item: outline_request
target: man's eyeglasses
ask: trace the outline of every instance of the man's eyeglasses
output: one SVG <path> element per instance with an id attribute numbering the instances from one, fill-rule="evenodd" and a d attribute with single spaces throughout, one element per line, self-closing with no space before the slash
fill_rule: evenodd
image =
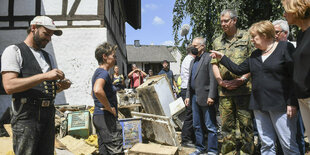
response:
<path id="1" fill-rule="evenodd" d="M 276 34 L 280 34 L 282 32 L 286 32 L 282 30 L 280 31 L 275 31 Z"/>
<path id="2" fill-rule="evenodd" d="M 231 18 L 228 19 L 219 21 L 222 23 L 226 23 L 230 22 Z"/>

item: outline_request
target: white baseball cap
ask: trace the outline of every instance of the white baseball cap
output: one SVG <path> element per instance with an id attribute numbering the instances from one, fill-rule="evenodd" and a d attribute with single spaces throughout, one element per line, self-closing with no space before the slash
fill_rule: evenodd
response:
<path id="1" fill-rule="evenodd" d="M 37 16 L 31 21 L 30 25 L 41 25 L 50 30 L 53 30 L 55 35 L 59 36 L 62 35 L 62 30 L 58 29 L 54 23 L 54 22 L 50 17 L 44 16 Z"/>

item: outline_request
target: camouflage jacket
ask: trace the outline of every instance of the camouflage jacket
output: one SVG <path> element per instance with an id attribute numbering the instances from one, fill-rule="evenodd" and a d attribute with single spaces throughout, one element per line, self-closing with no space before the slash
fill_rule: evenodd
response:
<path id="1" fill-rule="evenodd" d="M 212 45 L 213 50 L 218 51 L 223 53 L 235 63 L 237 64 L 241 64 L 244 60 L 250 56 L 252 51 L 254 48 L 250 40 L 251 39 L 249 34 L 247 31 L 241 30 L 238 29 L 236 34 L 233 39 L 229 40 L 226 39 L 226 37 L 225 33 L 215 39 Z M 227 89 L 220 86 L 218 86 L 219 97 L 220 96 L 232 96 L 247 95 L 251 93 L 251 82 L 249 81 L 238 88 L 234 90 L 227 90 Z M 220 64 L 219 65 L 217 59 L 212 59 L 211 63 L 214 64 L 218 64 L 221 76 L 223 80 L 232 80 L 241 77 L 234 74 L 227 70 L 227 68 Z"/>

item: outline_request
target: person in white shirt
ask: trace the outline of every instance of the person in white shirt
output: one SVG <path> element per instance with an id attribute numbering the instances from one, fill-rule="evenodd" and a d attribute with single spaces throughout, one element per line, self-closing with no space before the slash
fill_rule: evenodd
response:
<path id="1" fill-rule="evenodd" d="M 181 72 L 180 76 L 182 81 L 181 83 L 181 87 L 180 98 L 181 96 L 184 101 L 186 97 L 186 95 L 187 87 L 189 78 L 190 66 L 191 61 L 193 60 L 198 53 L 197 49 L 192 46 L 189 46 L 187 49 L 187 55 L 184 59 L 181 65 Z M 194 141 L 195 143 L 195 138 L 193 126 L 192 109 L 191 105 L 190 103 L 187 107 L 186 105 L 186 117 L 183 124 L 181 138 L 182 136 L 182 146 L 191 147 L 195 147 Z"/>

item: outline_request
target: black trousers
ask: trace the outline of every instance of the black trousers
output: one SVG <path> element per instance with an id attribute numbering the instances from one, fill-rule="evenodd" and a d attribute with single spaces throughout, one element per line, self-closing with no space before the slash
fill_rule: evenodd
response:
<path id="1" fill-rule="evenodd" d="M 192 108 L 191 103 L 188 107 L 187 105 L 186 108 L 185 112 L 186 114 L 182 129 L 181 137 L 182 139 L 182 143 L 184 143 L 191 142 L 195 144 L 195 137 L 193 125 L 193 121 Z M 186 97 L 186 89 L 181 89 L 180 96 L 181 96 L 184 101 Z"/>
<path id="2" fill-rule="evenodd" d="M 18 103 L 14 103 L 14 107 L 11 108 L 11 122 L 13 134 L 13 148 L 16 155 L 54 155 L 55 133 L 55 106 L 46 107 L 42 107 L 28 103 L 22 104 Z"/>
<path id="3" fill-rule="evenodd" d="M 119 155 L 123 155 L 123 145 L 122 128 L 117 118 L 110 113 L 106 111 L 105 111 L 103 115 L 94 115 L 93 118 L 93 122 L 96 129 L 97 134 L 98 138 L 99 152 L 100 155 L 112 155 L 116 154 Z"/>

